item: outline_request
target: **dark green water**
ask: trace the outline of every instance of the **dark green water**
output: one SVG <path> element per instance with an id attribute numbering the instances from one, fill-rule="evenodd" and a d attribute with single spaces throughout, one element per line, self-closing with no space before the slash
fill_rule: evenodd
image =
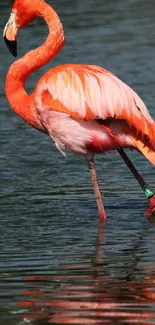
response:
<path id="1" fill-rule="evenodd" d="M 117 153 L 96 157 L 97 171 L 108 217 L 105 227 L 99 224 L 98 215 L 88 170 L 84 159 L 69 152 L 65 160 L 56 149 L 48 137 L 32 129 L 12 112 L 5 98 L 4 89 L 4 82 L 7 71 L 13 59 L 1 39 L 0 48 L 0 100 L 1 104 L 0 127 L 0 169 L 1 175 L 0 198 L 0 325 L 49 324 L 126 324 L 155 324 L 155 222 L 145 219 L 144 214 L 147 202 L 140 188 Z M 28 92 L 32 91 L 38 78 L 50 67 L 65 62 L 77 62 L 101 65 L 111 70 L 136 90 L 146 103 L 153 117 L 155 116 L 155 0 L 116 0 L 89 0 L 81 1 L 57 0 L 53 2 L 49 0 L 60 16 L 65 29 L 66 41 L 64 49 L 50 64 L 31 76 L 27 83 Z M 37 21 L 20 33 L 18 40 L 18 49 L 19 57 L 29 50 L 39 45 L 45 38 L 47 29 L 42 21 Z M 128 153 L 148 183 L 155 189 L 155 170 L 146 159 L 135 152 Z M 10 11 L 11 1 L 0 0 L 0 17 L 1 35 Z"/>

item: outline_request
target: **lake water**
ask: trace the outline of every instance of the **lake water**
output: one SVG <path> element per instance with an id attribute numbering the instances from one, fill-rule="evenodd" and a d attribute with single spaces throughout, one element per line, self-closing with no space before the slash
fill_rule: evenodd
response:
<path id="1" fill-rule="evenodd" d="M 11 111 L 4 94 L 4 81 L 10 64 L 14 61 L 1 38 L 0 49 L 0 77 L 1 125 L 0 139 L 1 143 L 0 158 L 1 183 L 0 198 L 0 325 L 49 324 L 123 324 L 155 324 L 155 220 L 148 220 L 144 217 L 147 201 L 139 186 L 128 170 L 121 158 L 116 152 L 96 157 L 97 170 L 108 219 L 106 225 L 100 224 L 91 182 L 87 166 L 83 158 L 69 152 L 66 159 L 58 152 L 48 137 L 32 129 Z M 38 79 L 49 67 L 66 62 L 84 63 L 101 65 L 111 70 L 138 92 L 147 105 L 155 120 L 155 0 L 110 0 L 78 0 L 74 1 L 66 0 L 49 1 L 60 15 L 65 30 L 66 44 L 61 53 L 49 64 L 30 77 L 27 83 L 29 93 L 33 90 Z M 39 20 L 20 33 L 18 40 L 18 51 L 19 57 L 44 41 L 47 31 L 45 24 Z M 130 157 L 151 187 L 155 190 L 155 171 L 148 161 L 138 153 L 128 151 Z M 10 11 L 11 1 L 0 0 L 0 17 L 1 35 Z"/>

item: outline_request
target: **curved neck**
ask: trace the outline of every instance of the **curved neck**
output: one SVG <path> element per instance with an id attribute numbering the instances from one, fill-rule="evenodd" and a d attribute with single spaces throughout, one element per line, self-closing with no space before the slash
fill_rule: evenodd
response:
<path id="1" fill-rule="evenodd" d="M 49 33 L 47 38 L 43 45 L 34 50 L 29 52 L 22 58 L 14 62 L 10 68 L 7 75 L 5 87 L 7 97 L 10 105 L 17 115 L 19 115 L 29 124 L 39 129 L 39 123 L 33 102 L 33 95 L 28 95 L 25 90 L 25 84 L 26 80 L 30 74 L 41 67 L 47 63 L 59 52 L 62 47 L 64 43 L 64 37 L 63 28 L 60 21 L 58 16 L 54 10 L 47 4 L 43 3 L 37 10 L 37 16 L 43 17 L 48 25 L 49 29 Z"/>

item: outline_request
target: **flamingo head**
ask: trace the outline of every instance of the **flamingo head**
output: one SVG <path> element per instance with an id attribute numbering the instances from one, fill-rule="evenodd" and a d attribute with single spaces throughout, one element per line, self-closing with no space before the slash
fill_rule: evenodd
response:
<path id="1" fill-rule="evenodd" d="M 18 30 L 26 26 L 36 18 L 37 17 L 42 15 L 40 14 L 43 9 L 45 5 L 45 4 L 44 0 L 15 0 L 15 1 L 12 7 L 12 11 L 9 19 L 4 29 L 3 36 L 7 46 L 13 56 L 17 56 L 17 43 L 16 41 Z"/>

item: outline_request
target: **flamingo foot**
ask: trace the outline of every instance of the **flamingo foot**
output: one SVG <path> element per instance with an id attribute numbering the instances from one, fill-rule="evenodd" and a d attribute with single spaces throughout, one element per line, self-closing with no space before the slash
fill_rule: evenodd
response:
<path id="1" fill-rule="evenodd" d="M 104 209 L 99 209 L 99 213 L 100 221 L 102 222 L 106 222 L 107 218 L 106 214 Z"/>
<path id="2" fill-rule="evenodd" d="M 155 194 L 152 195 L 152 196 L 148 198 L 148 204 L 147 208 L 145 212 L 145 216 L 148 217 L 155 216 Z"/>

